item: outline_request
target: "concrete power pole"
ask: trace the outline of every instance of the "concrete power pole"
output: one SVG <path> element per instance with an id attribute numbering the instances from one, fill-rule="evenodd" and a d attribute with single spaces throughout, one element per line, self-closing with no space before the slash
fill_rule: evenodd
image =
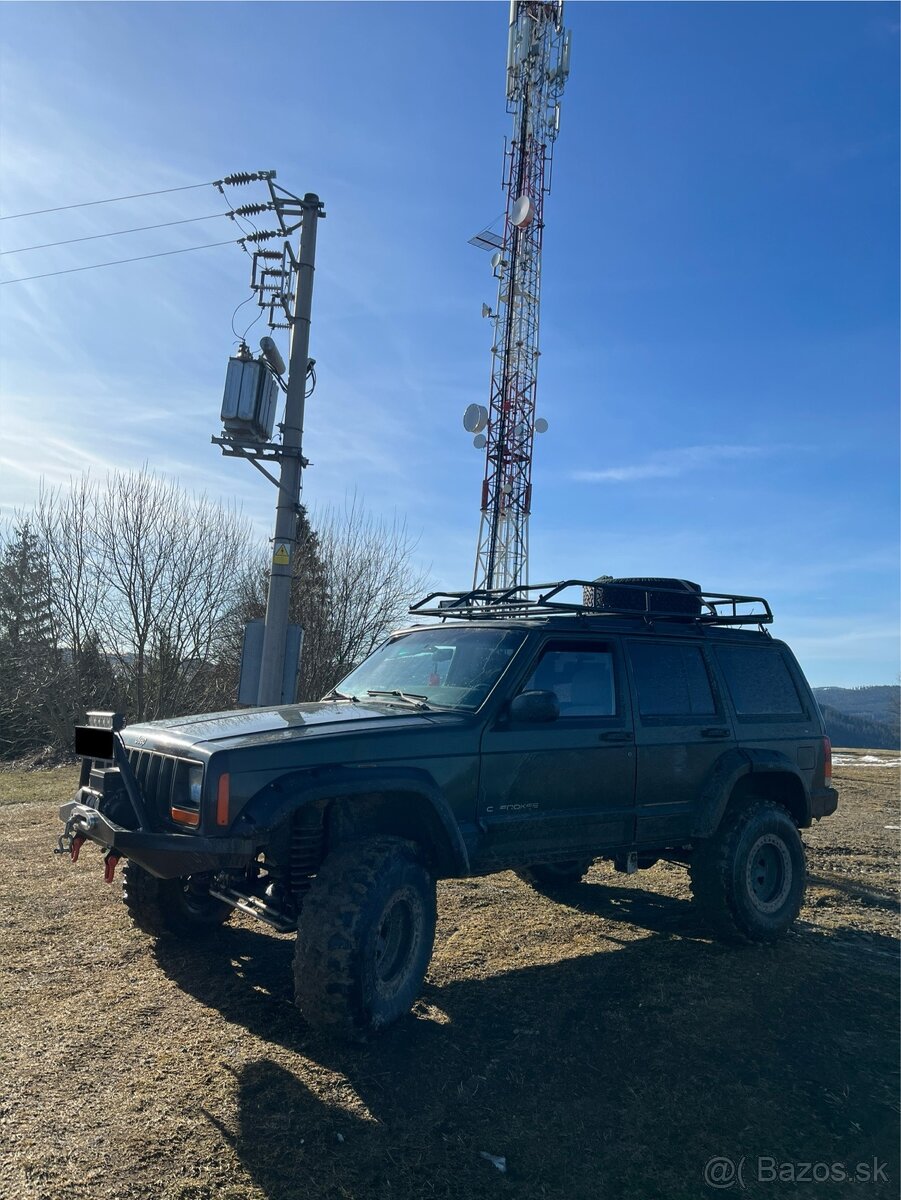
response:
<path id="1" fill-rule="evenodd" d="M 306 193 L 300 206 L 303 212 L 291 327 L 291 341 L 275 529 L 263 640 L 258 696 L 258 705 L 276 705 L 281 702 L 291 590 L 296 550 L 298 516 L 303 460 L 302 445 L 305 402 L 309 361 L 310 328 L 317 226 L 322 204 L 316 194 Z"/>

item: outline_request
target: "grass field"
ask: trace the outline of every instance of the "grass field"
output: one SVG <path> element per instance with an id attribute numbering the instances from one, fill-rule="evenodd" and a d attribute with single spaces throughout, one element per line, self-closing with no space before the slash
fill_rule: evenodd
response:
<path id="1" fill-rule="evenodd" d="M 149 940 L 132 929 L 120 901 L 120 884 L 103 885 L 98 850 L 87 846 L 76 866 L 50 853 L 59 833 L 55 806 L 74 789 L 74 771 L 0 771 L 0 827 L 7 865 L 2 877 L 0 992 L 5 1033 L 0 1048 L 0 1195 L 15 1200 L 235 1200 L 553 1197 L 685 1200 L 730 1193 L 758 1198 L 898 1195 L 898 771 L 859 760 L 861 751 L 837 768 L 840 812 L 808 832 L 809 898 L 797 928 L 777 947 L 726 948 L 710 941 L 691 908 L 684 871 L 664 865 L 628 878 L 599 867 L 560 904 L 538 897 L 511 875 L 440 884 L 440 931 L 427 985 L 414 1015 L 366 1047 L 334 1046 L 308 1031 L 291 1001 L 291 941 L 239 917 L 200 949 Z M 729 1188 L 705 1184 L 705 1163 L 728 1158 L 741 1174 Z M 860 1163 L 876 1181 L 838 1182 L 837 1164 L 853 1174 Z M 503 1174 L 482 1152 L 507 1160 Z M 713 1181 L 728 1182 L 728 1166 Z"/>

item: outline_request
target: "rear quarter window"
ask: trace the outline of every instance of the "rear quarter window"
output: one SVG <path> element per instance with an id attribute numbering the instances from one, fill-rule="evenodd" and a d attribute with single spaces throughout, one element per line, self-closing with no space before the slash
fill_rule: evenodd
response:
<path id="1" fill-rule="evenodd" d="M 805 708 L 787 664 L 778 646 L 735 646 L 717 646 L 716 655 L 737 715 L 748 718 L 805 716 Z"/>

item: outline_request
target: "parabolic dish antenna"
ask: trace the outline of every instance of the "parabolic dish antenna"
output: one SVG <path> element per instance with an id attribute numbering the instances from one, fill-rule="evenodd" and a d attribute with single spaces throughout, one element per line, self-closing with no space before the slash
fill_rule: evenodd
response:
<path id="1" fill-rule="evenodd" d="M 477 434 L 483 430 L 487 424 L 488 420 L 488 412 L 485 406 L 473 403 L 466 408 L 463 418 L 463 424 L 464 428 L 468 433 Z"/>
<path id="2" fill-rule="evenodd" d="M 484 449 L 487 443 L 487 439 L 484 434 L 477 434 L 473 439 L 473 444 L 476 449 Z"/>
<path id="3" fill-rule="evenodd" d="M 543 433 L 547 431 L 549 426 L 547 420 L 543 418 L 536 418 L 534 425 L 534 431 L 537 433 Z"/>
<path id="4" fill-rule="evenodd" d="M 534 216 L 534 206 L 531 199 L 526 195 L 522 195 L 514 203 L 511 214 L 511 221 L 514 226 L 518 228 L 522 228 L 530 224 Z"/>
<path id="5" fill-rule="evenodd" d="M 506 265 L 501 251 L 499 250 L 493 254 L 490 261 L 493 270 L 496 271 L 501 265 Z"/>

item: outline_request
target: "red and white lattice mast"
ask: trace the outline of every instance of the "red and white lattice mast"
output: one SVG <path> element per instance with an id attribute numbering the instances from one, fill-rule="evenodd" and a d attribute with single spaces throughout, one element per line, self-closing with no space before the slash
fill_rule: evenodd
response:
<path id="1" fill-rule="evenodd" d="M 561 97 L 569 71 L 571 37 L 562 25 L 563 1 L 511 0 L 507 68 L 507 107 L 513 118 L 513 138 L 505 148 L 505 182 L 507 197 L 503 237 L 488 231 L 472 241 L 495 251 L 491 260 L 498 283 L 496 311 L 482 310 L 493 319 L 492 369 L 489 407 L 471 405 L 463 421 L 487 456 L 482 490 L 481 521 L 473 585 L 475 589 L 512 588 L 528 584 L 528 523 L 531 505 L 531 471 L 534 434 L 547 428 L 547 423 L 535 417 L 538 361 L 542 237 L 544 229 L 544 196 L 549 192 L 552 149 L 559 129 Z"/>

